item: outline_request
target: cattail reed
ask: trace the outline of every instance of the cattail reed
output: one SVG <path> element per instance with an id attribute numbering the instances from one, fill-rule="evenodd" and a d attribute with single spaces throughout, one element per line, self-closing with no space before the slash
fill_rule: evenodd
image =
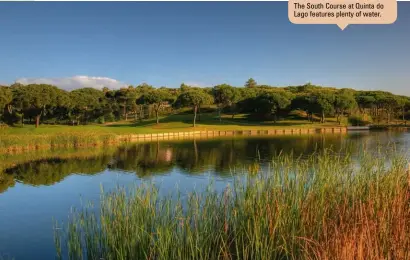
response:
<path id="1" fill-rule="evenodd" d="M 307 158 L 298 158 L 282 155 L 275 158 L 268 171 L 237 178 L 232 188 L 219 193 L 210 188 L 202 193 L 195 193 L 188 196 L 159 196 L 157 186 L 145 184 L 132 190 L 119 189 L 110 193 L 102 193 L 99 209 L 89 207 L 73 212 L 64 230 L 57 233 L 57 252 L 72 259 L 353 259 L 410 259 L 410 178 L 406 158 L 393 155 L 378 157 L 386 161 L 376 160 L 372 153 L 365 153 L 358 159 L 353 160 L 348 154 L 340 155 L 327 151 Z"/>

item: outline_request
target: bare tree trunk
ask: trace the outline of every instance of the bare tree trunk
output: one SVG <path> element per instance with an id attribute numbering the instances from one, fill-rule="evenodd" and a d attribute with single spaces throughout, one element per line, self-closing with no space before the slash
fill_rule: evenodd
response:
<path id="1" fill-rule="evenodd" d="M 341 124 L 341 119 L 340 118 L 341 116 L 338 112 L 336 118 L 339 125 Z"/>
<path id="2" fill-rule="evenodd" d="M 196 127 L 196 119 L 198 106 L 194 106 L 194 116 L 193 123 L 193 127 Z"/>
<path id="3" fill-rule="evenodd" d="M 36 116 L 36 126 L 34 127 L 38 128 L 39 127 L 41 114 L 40 114 Z"/>
<path id="4" fill-rule="evenodd" d="M 405 109 L 403 105 L 402 112 L 402 120 L 405 121 Z"/>
<path id="5" fill-rule="evenodd" d="M 159 119 L 158 110 L 155 110 L 156 120 L 156 124 L 159 124 Z"/>
<path id="6" fill-rule="evenodd" d="M 232 118 L 233 120 L 236 112 L 236 105 L 234 102 L 231 106 L 232 116 Z"/>
<path id="7" fill-rule="evenodd" d="M 88 123 L 88 115 L 87 110 L 86 108 L 85 112 L 84 116 L 85 114 L 84 119 L 84 124 L 87 125 Z"/>
<path id="8" fill-rule="evenodd" d="M 322 123 L 325 123 L 325 114 L 323 109 L 322 112 L 322 120 L 321 118 Z"/>
<path id="9" fill-rule="evenodd" d="M 140 105 L 140 111 L 139 112 L 140 116 L 138 117 L 140 117 L 140 121 L 144 120 L 143 119 L 144 110 L 143 105 Z"/>

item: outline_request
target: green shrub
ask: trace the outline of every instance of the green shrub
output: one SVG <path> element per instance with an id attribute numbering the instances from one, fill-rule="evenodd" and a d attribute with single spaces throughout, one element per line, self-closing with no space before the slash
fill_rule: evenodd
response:
<path id="1" fill-rule="evenodd" d="M 405 120 L 410 120 L 410 111 L 409 111 L 405 113 L 404 116 Z"/>
<path id="2" fill-rule="evenodd" d="M 372 123 L 372 120 L 370 116 L 366 114 L 364 115 L 353 115 L 349 116 L 348 121 L 349 124 L 355 126 L 364 126 L 368 125 Z"/>
<path id="3" fill-rule="evenodd" d="M 109 113 L 105 115 L 104 118 L 105 122 L 114 122 L 116 118 L 115 117 L 113 113 Z"/>
<path id="4" fill-rule="evenodd" d="M 23 115 L 21 113 L 13 112 L 12 114 L 6 113 L 3 116 L 3 120 L 6 124 L 10 125 L 14 125 L 20 123 L 21 123 Z"/>
<path id="5" fill-rule="evenodd" d="M 98 122 L 96 123 L 103 124 L 105 123 L 105 119 L 104 116 L 102 116 L 98 118 L 97 119 L 96 121 Z"/>

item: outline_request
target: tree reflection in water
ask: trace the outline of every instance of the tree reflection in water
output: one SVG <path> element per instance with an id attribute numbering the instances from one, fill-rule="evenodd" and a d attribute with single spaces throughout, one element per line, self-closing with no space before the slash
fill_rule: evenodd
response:
<path id="1" fill-rule="evenodd" d="M 356 151 L 360 150 L 357 145 L 366 145 L 368 149 L 374 149 L 378 145 L 398 136 L 393 133 L 382 133 L 338 135 L 339 134 L 296 136 L 258 137 L 246 138 L 231 138 L 204 140 L 164 141 L 132 144 L 108 149 L 104 148 L 76 151 L 72 151 L 67 155 L 61 156 L 51 153 L 39 159 L 30 159 L 26 161 L 20 157 L 15 163 L 12 158 L 7 158 L 7 164 L 0 165 L 3 172 L 0 176 L 0 192 L 4 192 L 10 187 L 14 186 L 16 181 L 29 185 L 52 185 L 61 181 L 66 177 L 72 174 L 85 174 L 89 175 L 101 173 L 106 170 L 136 174 L 140 179 L 155 175 L 168 174 L 175 170 L 183 174 L 198 175 L 208 172 L 222 177 L 230 175 L 233 168 L 240 169 L 255 163 L 265 163 L 270 161 L 273 156 L 280 153 L 292 153 L 296 156 L 307 155 L 330 148 L 336 151 L 347 148 Z M 26 154 L 24 158 L 31 158 Z"/>

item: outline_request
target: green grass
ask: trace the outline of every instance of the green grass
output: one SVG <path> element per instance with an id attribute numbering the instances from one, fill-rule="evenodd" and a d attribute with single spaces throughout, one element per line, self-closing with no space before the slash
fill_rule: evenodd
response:
<path id="1" fill-rule="evenodd" d="M 305 159 L 296 159 L 292 156 L 280 156 L 274 159 L 269 170 L 254 172 L 245 179 L 239 178 L 221 194 L 209 188 L 205 193 L 190 193 L 187 198 L 178 195 L 159 197 L 157 187 L 150 184 L 144 184 L 129 191 L 120 188 L 110 193 L 103 193 L 98 211 L 91 204 L 70 214 L 68 224 L 56 230 L 55 237 L 57 255 L 74 259 L 353 259 L 408 259 L 410 255 L 410 173 L 406 169 L 406 160 L 401 157 L 392 157 L 388 168 L 382 160 L 374 160 L 375 154 L 364 154 L 359 163 L 352 161 L 349 155 L 339 156 L 328 152 Z M 385 159 L 392 155 L 388 153 L 379 157 Z"/>
<path id="2" fill-rule="evenodd" d="M 237 130 L 245 128 L 250 129 L 279 128 L 314 127 L 338 126 L 336 122 L 331 118 L 328 123 L 322 124 L 317 123 L 313 124 L 301 119 L 295 120 L 283 120 L 276 123 L 270 121 L 266 122 L 254 122 L 247 120 L 246 115 L 238 115 L 233 119 L 229 116 L 223 116 L 222 122 L 219 121 L 216 114 L 203 114 L 195 129 L 192 125 L 192 115 L 182 115 L 173 115 L 161 118 L 160 124 L 156 124 L 155 119 L 146 120 L 140 123 L 124 122 L 119 122 L 102 125 L 89 125 L 73 126 L 51 125 L 42 125 L 37 129 L 32 125 L 21 127 L 13 127 L 0 130 L 5 134 L 33 134 L 37 135 L 48 134 L 75 133 L 92 132 L 110 134 L 152 133 L 161 132 L 205 130 Z"/>
<path id="3" fill-rule="evenodd" d="M 78 126 L 56 125 L 41 125 L 38 129 L 31 125 L 27 125 L 23 127 L 10 127 L 0 129 L 0 150 L 7 150 L 11 148 L 33 148 L 44 146 L 67 146 L 69 147 L 85 145 L 106 144 L 115 141 L 117 135 L 140 134 L 170 132 L 217 130 L 255 130 L 274 129 L 297 128 L 310 128 L 338 126 L 333 119 L 329 119 L 329 122 L 324 124 L 312 124 L 305 120 L 297 119 L 280 121 L 276 123 L 272 122 L 255 122 L 249 121 L 246 115 L 238 115 L 233 119 L 229 116 L 224 116 L 222 121 L 220 122 L 215 114 L 210 113 L 201 115 L 201 119 L 195 128 L 192 125 L 192 115 L 188 114 L 173 115 L 161 118 L 160 124 L 156 124 L 154 119 L 144 121 L 139 123 L 125 122 L 119 122 L 102 125 L 86 125 Z"/>

